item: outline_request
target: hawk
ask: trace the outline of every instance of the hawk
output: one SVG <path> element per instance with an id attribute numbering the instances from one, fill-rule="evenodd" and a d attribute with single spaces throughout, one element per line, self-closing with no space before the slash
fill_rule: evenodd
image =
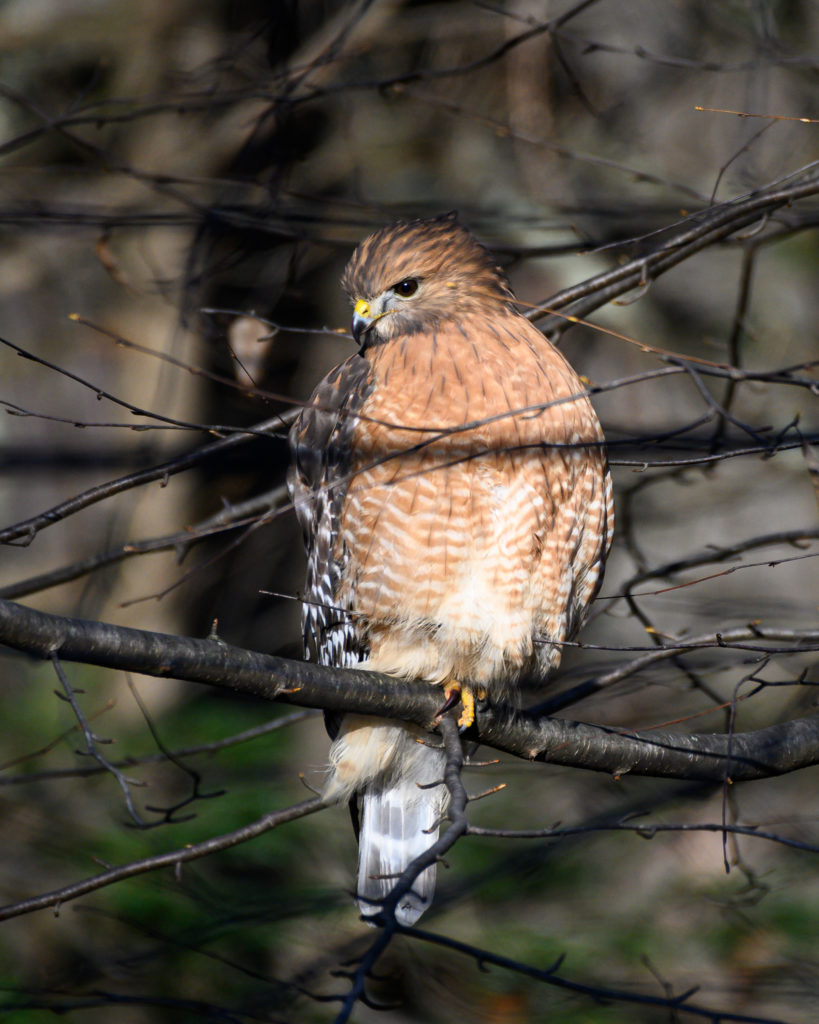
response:
<path id="1" fill-rule="evenodd" d="M 599 587 L 613 528 L 612 496 L 601 428 L 583 384 L 563 356 L 518 310 L 507 278 L 483 246 L 451 214 L 433 219 L 401 221 L 380 229 L 357 246 L 341 281 L 353 305 L 352 334 L 360 349 L 320 382 L 292 430 L 291 496 L 305 536 L 308 564 L 302 623 L 307 657 L 331 666 L 365 668 L 444 688 L 450 706 L 461 696 L 464 726 L 474 717 L 474 696 L 507 697 L 522 677 L 544 677 L 561 659 L 561 643 L 577 632 Z M 358 903 L 364 917 L 374 915 L 407 865 L 435 841 L 446 803 L 443 754 L 415 726 L 349 713 L 337 725 L 323 794 L 327 800 L 360 800 Z M 412 925 L 429 904 L 435 885 L 435 866 L 425 869 L 395 911 L 399 922 Z"/>

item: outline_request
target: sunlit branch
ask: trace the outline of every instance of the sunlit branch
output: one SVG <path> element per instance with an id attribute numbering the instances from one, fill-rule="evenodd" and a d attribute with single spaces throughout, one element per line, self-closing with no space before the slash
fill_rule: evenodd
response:
<path id="1" fill-rule="evenodd" d="M 350 669 L 334 669 L 308 662 L 298 662 L 233 647 L 218 639 L 195 639 L 125 628 L 103 623 L 48 615 L 4 600 L 0 604 L 0 642 L 35 656 L 85 663 L 208 684 L 302 706 L 380 715 L 414 723 L 434 730 L 441 696 L 435 689 L 405 683 L 386 675 Z M 690 735 L 663 730 L 630 730 L 548 718 L 537 718 L 504 705 L 479 710 L 474 738 L 487 745 L 525 759 L 584 768 L 620 776 L 627 774 L 714 781 L 764 778 L 819 763 L 819 716 L 790 721 L 749 733 Z M 765 652 L 765 646 L 741 643 L 729 631 L 699 645 Z M 790 635 L 795 641 L 790 652 L 819 648 L 819 630 Z M 746 630 L 761 639 L 776 631 Z M 692 644 L 674 644 L 674 652 L 695 648 Z M 668 654 L 661 651 L 647 655 L 647 660 Z"/>

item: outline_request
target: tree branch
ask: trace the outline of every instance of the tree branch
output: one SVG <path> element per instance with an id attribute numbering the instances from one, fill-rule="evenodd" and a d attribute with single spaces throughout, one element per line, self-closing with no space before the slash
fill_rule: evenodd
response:
<path id="1" fill-rule="evenodd" d="M 674 1020 L 679 1019 L 679 1013 L 707 1019 L 714 1024 L 725 1022 L 735 1022 L 745 1024 L 785 1024 L 780 1019 L 720 1011 L 695 1004 L 689 1001 L 697 991 L 696 987 L 688 990 L 677 996 L 662 997 L 575 982 L 560 976 L 556 973 L 562 965 L 563 955 L 548 968 L 538 968 L 520 961 L 500 955 L 491 950 L 481 949 L 464 942 L 417 928 L 401 928 L 400 932 L 411 939 L 428 943 L 458 952 L 474 959 L 479 969 L 486 970 L 488 965 L 497 966 L 551 985 L 589 996 L 598 1003 L 620 1002 L 628 1004 L 666 1008 L 673 1014 L 667 1019 Z"/>
<path id="2" fill-rule="evenodd" d="M 296 408 L 276 415 L 248 429 L 238 429 L 210 444 L 173 458 L 162 464 L 138 471 L 93 487 L 37 515 L 0 530 L 0 545 L 22 540 L 22 546 L 29 545 L 39 531 L 65 519 L 83 509 L 114 495 L 157 480 L 165 481 L 171 476 L 186 470 L 215 454 L 220 454 L 257 436 L 280 437 L 301 409 Z"/>
<path id="3" fill-rule="evenodd" d="M 819 193 L 819 172 L 815 162 L 791 176 L 789 182 L 778 181 L 747 195 L 692 214 L 677 225 L 662 229 L 660 235 L 670 232 L 653 247 L 622 264 L 559 292 L 529 314 L 532 320 L 541 320 L 540 329 L 553 340 L 559 338 L 572 324 L 572 318 L 581 318 L 634 288 L 642 287 L 699 251 L 726 239 L 794 201 Z"/>
<path id="4" fill-rule="evenodd" d="M 321 798 L 317 797 L 284 809 L 268 813 L 255 821 L 234 831 L 174 850 L 108 869 L 96 875 L 53 891 L 23 900 L 0 908 L 0 921 L 5 920 L 51 906 L 59 907 L 63 903 L 118 881 L 165 867 L 179 865 L 184 862 L 194 860 L 245 842 L 278 826 L 321 810 L 326 806 Z"/>
<path id="5" fill-rule="evenodd" d="M 427 729 L 436 729 L 440 694 L 436 688 L 404 682 L 385 675 L 359 670 L 329 668 L 308 662 L 299 662 L 230 646 L 220 639 L 194 639 L 121 627 L 112 624 L 49 615 L 12 602 L 0 601 L 0 642 L 27 654 L 209 684 L 300 706 L 377 715 L 415 723 Z M 793 720 L 746 734 L 685 734 L 665 730 L 635 731 L 551 718 L 538 718 L 504 705 L 483 707 L 478 713 L 473 736 L 484 744 L 521 758 L 609 773 L 619 777 L 626 774 L 705 781 L 740 781 L 770 777 L 819 763 L 819 715 Z M 742 638 L 779 639 L 782 632 L 757 628 L 720 634 L 711 646 L 723 647 Z M 819 642 L 819 631 L 798 634 L 797 651 Z"/>

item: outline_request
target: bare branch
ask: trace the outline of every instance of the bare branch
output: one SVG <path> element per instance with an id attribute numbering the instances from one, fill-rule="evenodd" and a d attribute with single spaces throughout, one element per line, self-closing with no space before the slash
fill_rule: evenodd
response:
<path id="1" fill-rule="evenodd" d="M 647 840 L 653 839 L 656 835 L 666 833 L 701 832 L 736 835 L 759 839 L 811 853 L 819 853 L 819 845 L 788 838 L 777 832 L 772 832 L 755 825 L 740 825 L 713 822 L 668 824 L 664 823 L 639 823 L 619 822 L 612 824 L 597 822 L 573 827 L 559 827 L 536 829 L 496 829 L 470 825 L 466 834 L 477 837 L 511 839 L 558 839 L 601 832 L 631 832 Z"/>
<path id="2" fill-rule="evenodd" d="M 63 904 L 78 897 L 116 882 L 164 867 L 180 865 L 185 862 L 197 859 L 245 842 L 283 824 L 322 810 L 326 806 L 319 797 L 292 806 L 286 809 L 265 814 L 254 822 L 228 833 L 172 851 L 129 863 L 117 868 L 111 868 L 97 875 L 50 892 L 0 908 L 0 920 L 5 920 L 51 906 L 59 908 Z"/>
<path id="3" fill-rule="evenodd" d="M 441 697 L 435 690 L 367 671 L 333 669 L 307 662 L 298 662 L 233 647 L 220 640 L 186 638 L 49 615 L 4 600 L 0 604 L 0 641 L 26 653 L 214 685 L 301 706 L 385 716 L 415 723 L 432 731 Z M 739 781 L 769 777 L 819 763 L 819 716 L 799 719 L 752 732 L 731 735 L 683 734 L 665 731 L 631 731 L 583 723 L 533 717 L 505 706 L 487 707 L 477 714 L 476 738 L 486 745 L 523 758 L 620 775 L 628 774 L 707 781 Z M 764 652 L 762 646 L 745 643 L 739 637 L 763 639 L 787 636 L 796 642 L 791 651 L 819 649 L 819 631 L 779 631 L 756 628 L 717 635 L 710 643 L 688 643 L 648 654 L 646 662 L 698 647 L 724 648 L 733 643 L 743 649 Z"/>
<path id="4" fill-rule="evenodd" d="M 114 776 L 122 792 L 128 811 L 133 823 L 140 828 L 152 827 L 139 814 L 134 803 L 131 791 L 132 786 L 143 785 L 139 781 L 129 778 L 101 754 L 99 744 L 112 741 L 102 739 L 94 734 L 77 701 L 76 696 L 60 663 L 58 655 L 52 653 L 51 661 L 64 690 L 64 699 L 70 704 L 85 739 L 87 750 L 83 752 L 94 758 L 103 770 Z"/>
<path id="5" fill-rule="evenodd" d="M 60 521 L 87 507 L 114 495 L 157 480 L 165 481 L 174 475 L 184 471 L 214 455 L 220 454 L 257 436 L 281 437 L 285 429 L 296 417 L 301 410 L 296 409 L 272 417 L 246 430 L 238 429 L 227 436 L 187 454 L 179 456 L 157 466 L 133 473 L 94 487 L 59 504 L 48 510 L 0 531 L 0 544 L 13 542 L 22 538 L 24 546 L 30 543 L 39 531 Z"/>
<path id="6" fill-rule="evenodd" d="M 606 303 L 672 268 L 708 246 L 727 239 L 732 235 L 793 201 L 819 193 L 819 171 L 814 163 L 791 177 L 790 185 L 779 182 L 743 198 L 735 199 L 694 214 L 684 220 L 680 229 L 670 233 L 652 249 L 611 270 L 602 273 L 558 293 L 542 304 L 543 311 L 529 314 L 534 319 L 540 319 L 545 314 L 551 314 L 540 327 L 552 339 L 559 338 L 572 324 L 574 318 L 581 318 Z"/>
<path id="7" fill-rule="evenodd" d="M 130 541 L 110 550 L 101 552 L 57 569 L 0 587 L 0 597 L 12 599 L 37 592 L 71 581 L 99 569 L 145 554 L 168 550 L 174 550 L 180 562 L 191 547 L 212 536 L 244 526 L 251 525 L 287 499 L 287 490 L 284 484 L 242 502 L 223 507 L 220 511 L 192 526 L 166 536 Z"/>
<path id="8" fill-rule="evenodd" d="M 562 963 L 562 957 L 551 967 L 540 969 L 484 949 L 477 948 L 466 943 L 416 928 L 400 928 L 401 933 L 417 940 L 462 953 L 471 958 L 482 968 L 490 964 L 524 975 L 553 986 L 586 995 L 598 1002 L 616 1002 L 634 1005 L 661 1007 L 675 1012 L 709 1020 L 714 1024 L 722 1022 L 736 1022 L 740 1024 L 786 1024 L 781 1019 L 725 1012 L 691 1003 L 690 999 L 697 989 L 690 990 L 679 996 L 665 998 L 569 981 L 556 973 Z"/>
<path id="9" fill-rule="evenodd" d="M 215 753 L 270 734 L 315 715 L 317 709 L 306 709 L 283 715 L 273 720 L 221 739 L 188 747 L 172 749 L 166 752 L 126 757 L 112 763 L 118 768 L 133 767 L 142 765 L 162 763 L 170 759 Z M 100 774 L 106 770 L 100 765 L 33 772 L 18 775 L 0 774 L 0 786 L 26 784 L 59 779 L 80 778 Z M 71 734 L 73 728 L 52 742 L 45 748 L 15 759 L 0 766 L 2 770 L 50 752 L 60 740 Z"/>

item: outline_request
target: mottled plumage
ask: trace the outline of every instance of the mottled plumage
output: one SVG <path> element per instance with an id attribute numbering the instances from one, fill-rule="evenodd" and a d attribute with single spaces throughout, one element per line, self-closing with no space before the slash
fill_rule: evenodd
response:
<path id="1" fill-rule="evenodd" d="M 599 586 L 612 529 L 611 491 L 599 424 L 580 380 L 559 352 L 516 309 L 508 281 L 484 248 L 450 215 L 429 221 L 398 222 L 371 235 L 355 251 L 341 282 L 355 306 L 353 330 L 362 349 L 320 383 L 290 435 L 294 453 L 293 500 L 305 533 L 309 561 L 304 626 L 307 655 L 330 665 L 355 664 L 425 683 L 447 685 L 455 681 L 498 695 L 509 691 L 522 676 L 543 676 L 560 661 L 560 642 L 575 634 Z M 373 913 L 407 863 L 433 843 L 445 804 L 443 787 L 418 788 L 442 778 L 442 754 L 419 743 L 415 728 L 347 715 L 331 750 L 327 798 L 363 797 L 358 892 L 363 913 Z M 411 924 L 427 906 L 434 886 L 434 868 L 424 872 L 398 915 Z"/>

